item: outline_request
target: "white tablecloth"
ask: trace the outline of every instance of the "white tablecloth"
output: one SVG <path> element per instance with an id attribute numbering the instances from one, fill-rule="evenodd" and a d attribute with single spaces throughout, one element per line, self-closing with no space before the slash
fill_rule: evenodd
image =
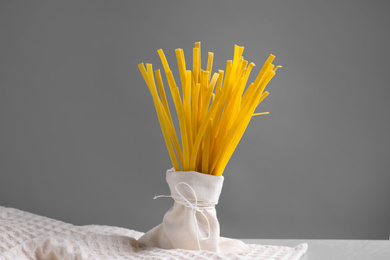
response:
<path id="1" fill-rule="evenodd" d="M 167 250 L 156 248 L 145 248 L 139 245 L 137 239 L 144 233 L 133 230 L 109 226 L 77 226 L 16 209 L 0 207 L 0 260 L 29 260 L 33 259 L 44 260 L 71 260 L 83 260 L 136 259 L 215 259 L 248 259 L 271 260 L 299 260 L 307 250 L 307 244 L 303 243 L 293 247 L 277 245 L 271 245 L 249 244 L 250 252 L 245 256 L 233 254 L 204 251 L 194 251 L 177 249 Z"/>

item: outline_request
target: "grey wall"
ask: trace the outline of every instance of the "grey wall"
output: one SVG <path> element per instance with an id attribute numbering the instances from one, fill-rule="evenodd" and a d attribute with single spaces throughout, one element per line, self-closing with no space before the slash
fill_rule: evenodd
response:
<path id="1" fill-rule="evenodd" d="M 183 48 L 189 63 L 194 42 L 201 41 L 205 61 L 208 50 L 215 53 L 215 69 L 223 69 L 226 60 L 232 58 L 234 44 L 245 46 L 244 56 L 257 64 L 255 73 L 271 52 L 276 55 L 275 63 L 284 66 L 268 86 L 270 94 L 258 110 L 269 111 L 271 115 L 253 118 L 225 172 L 225 183 L 217 209 L 223 236 L 245 238 L 307 238 L 388 239 L 390 232 L 390 172 L 389 63 L 389 1 L 0 1 L 0 205 L 21 209 L 79 225 L 93 224 L 112 225 L 145 231 L 160 223 L 165 212 L 173 203 L 170 199 L 153 200 L 153 195 L 168 194 L 164 171 L 171 167 L 150 94 L 136 65 L 141 62 L 153 63 L 156 68 L 162 68 L 156 50 L 163 47 L 172 68 L 176 66 L 174 48 Z"/>

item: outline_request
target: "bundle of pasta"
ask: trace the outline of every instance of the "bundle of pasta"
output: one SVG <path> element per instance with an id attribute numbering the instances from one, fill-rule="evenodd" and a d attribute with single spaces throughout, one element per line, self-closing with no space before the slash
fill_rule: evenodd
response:
<path id="1" fill-rule="evenodd" d="M 146 233 L 139 241 L 146 246 L 155 246 L 163 248 L 176 248 L 231 252 L 244 254 L 248 248 L 241 241 L 219 237 L 219 225 L 216 215 L 215 209 L 223 184 L 223 172 L 252 117 L 268 113 L 255 113 L 255 109 L 269 93 L 264 91 L 266 86 L 280 66 L 275 67 L 272 63 L 275 56 L 269 56 L 253 83 L 246 87 L 251 70 L 255 65 L 245 60 L 242 55 L 244 47 L 235 45 L 233 60 L 228 60 L 226 64 L 226 71 L 220 70 L 212 75 L 213 60 L 214 54 L 209 51 L 206 70 L 201 69 L 201 57 L 200 44 L 198 41 L 193 49 L 193 59 L 192 70 L 187 70 L 183 50 L 175 49 L 182 88 L 182 96 L 161 48 L 158 53 L 162 62 L 178 117 L 181 140 L 181 146 L 174 126 L 165 91 L 160 70 L 153 72 L 152 64 L 139 64 L 139 68 L 152 95 L 157 114 L 165 141 L 173 166 L 167 173 L 166 178 L 171 192 L 171 196 L 175 202 L 173 207 L 165 214 L 163 223 Z"/>

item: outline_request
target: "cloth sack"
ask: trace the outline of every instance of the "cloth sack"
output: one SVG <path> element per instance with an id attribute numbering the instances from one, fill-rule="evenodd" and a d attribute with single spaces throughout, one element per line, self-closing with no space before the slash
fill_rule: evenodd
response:
<path id="1" fill-rule="evenodd" d="M 174 200 L 174 205 L 166 213 L 161 224 L 155 227 L 143 235 L 138 241 L 143 245 L 149 247 L 156 247 L 166 249 L 209 250 L 207 251 L 229 253 L 244 254 L 249 251 L 249 247 L 242 241 L 228 238 L 220 237 L 220 228 L 216 213 L 215 205 L 217 204 L 222 189 L 224 177 L 205 174 L 192 171 L 175 171 L 171 169 L 166 172 L 166 180 L 169 186 L 171 192 L 171 196 L 156 196 L 159 197 L 172 197 Z"/>

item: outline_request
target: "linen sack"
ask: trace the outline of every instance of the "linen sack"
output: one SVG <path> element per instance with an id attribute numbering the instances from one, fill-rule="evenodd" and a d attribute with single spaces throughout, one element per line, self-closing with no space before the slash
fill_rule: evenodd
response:
<path id="1" fill-rule="evenodd" d="M 175 171 L 171 169 L 166 172 L 166 180 L 169 186 L 171 192 L 171 196 L 156 196 L 159 197 L 172 197 L 174 200 L 174 206 L 168 210 L 164 216 L 163 222 L 146 233 L 137 241 L 147 247 L 156 247 L 166 249 L 208 250 L 214 252 L 223 252 L 240 254 L 244 254 L 249 251 L 249 247 L 242 241 L 228 238 L 220 237 L 220 228 L 216 213 L 215 205 L 217 204 L 222 189 L 224 177 L 205 174 L 192 171 Z"/>

